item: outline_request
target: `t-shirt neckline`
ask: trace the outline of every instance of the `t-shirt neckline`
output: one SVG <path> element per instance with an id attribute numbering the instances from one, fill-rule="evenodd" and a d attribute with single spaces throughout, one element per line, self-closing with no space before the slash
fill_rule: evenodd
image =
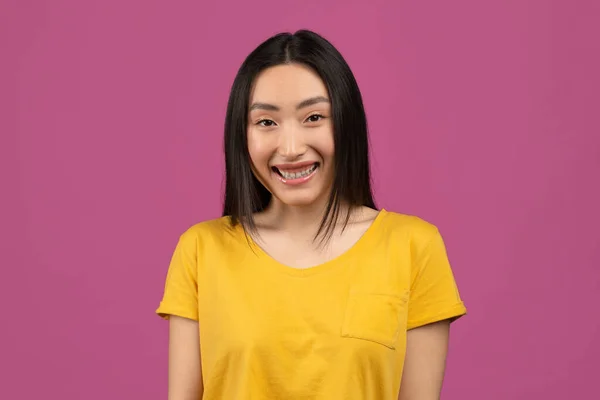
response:
<path id="1" fill-rule="evenodd" d="M 387 213 L 385 209 L 381 208 L 378 213 L 370 225 L 356 242 L 347 250 L 343 253 L 331 259 L 320 264 L 305 268 L 295 268 L 282 263 L 274 258 L 265 251 L 248 234 L 248 239 L 253 250 L 260 260 L 260 264 L 267 268 L 286 274 L 299 277 L 305 277 L 310 276 L 327 271 L 342 265 L 346 264 L 345 261 L 358 251 L 367 246 L 375 232 Z M 242 228 L 242 234 L 244 233 Z"/>

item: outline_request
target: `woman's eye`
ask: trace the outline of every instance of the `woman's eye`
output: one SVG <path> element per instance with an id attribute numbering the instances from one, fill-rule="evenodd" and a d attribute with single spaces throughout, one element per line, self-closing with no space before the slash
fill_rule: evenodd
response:
<path id="1" fill-rule="evenodd" d="M 265 127 L 270 127 L 275 125 L 274 121 L 266 119 L 258 121 L 257 125 Z"/>
<path id="2" fill-rule="evenodd" d="M 316 114 L 310 115 L 307 119 L 308 122 L 317 122 L 325 117 L 321 116 L 323 115 Z"/>

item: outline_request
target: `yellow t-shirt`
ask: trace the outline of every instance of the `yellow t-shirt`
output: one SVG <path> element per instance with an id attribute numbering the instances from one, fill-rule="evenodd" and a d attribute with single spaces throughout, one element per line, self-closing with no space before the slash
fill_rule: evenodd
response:
<path id="1" fill-rule="evenodd" d="M 269 399 L 378 400 L 397 399 L 404 362 L 407 330 L 441 320 L 458 318 L 466 313 L 451 270 L 443 241 L 436 227 L 418 218 L 382 210 L 360 240 L 344 254 L 326 263 L 306 269 L 296 269 L 278 263 L 257 246 L 250 245 L 241 226 L 231 227 L 227 217 L 196 224 L 181 235 L 168 271 L 164 295 L 157 312 L 161 316 L 177 315 L 199 321 L 201 356 L 205 400 Z"/>

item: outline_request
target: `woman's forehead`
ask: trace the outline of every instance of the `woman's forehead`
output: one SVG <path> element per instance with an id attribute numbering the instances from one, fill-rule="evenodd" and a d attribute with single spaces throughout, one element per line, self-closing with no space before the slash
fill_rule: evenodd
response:
<path id="1" fill-rule="evenodd" d="M 327 89 L 324 83 L 317 73 L 308 67 L 297 64 L 285 64 L 266 69 L 257 76 L 250 95 L 250 104 L 257 102 L 276 105 L 283 107 L 291 106 L 296 107 L 299 103 L 311 98 L 320 97 L 328 97 Z"/>

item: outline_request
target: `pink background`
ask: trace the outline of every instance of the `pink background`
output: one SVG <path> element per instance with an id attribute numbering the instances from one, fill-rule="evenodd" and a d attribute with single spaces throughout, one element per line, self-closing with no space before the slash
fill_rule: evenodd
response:
<path id="1" fill-rule="evenodd" d="M 306 27 L 322 33 L 344 53 L 361 86 L 370 123 L 377 201 L 385 209 L 418 215 L 438 225 L 443 233 L 469 315 L 454 325 L 443 399 L 451 400 L 588 399 L 596 397 L 600 341 L 600 218 L 599 29 L 597 1 L 478 1 L 265 1 L 52 1 L 0 0 L 0 87 L 1 261 L 0 397 L 8 399 L 166 399 L 167 324 L 153 314 L 163 290 L 167 265 L 179 234 L 191 224 L 220 215 L 223 161 L 220 147 L 227 95 L 238 66 L 250 50 L 273 33 Z"/>

